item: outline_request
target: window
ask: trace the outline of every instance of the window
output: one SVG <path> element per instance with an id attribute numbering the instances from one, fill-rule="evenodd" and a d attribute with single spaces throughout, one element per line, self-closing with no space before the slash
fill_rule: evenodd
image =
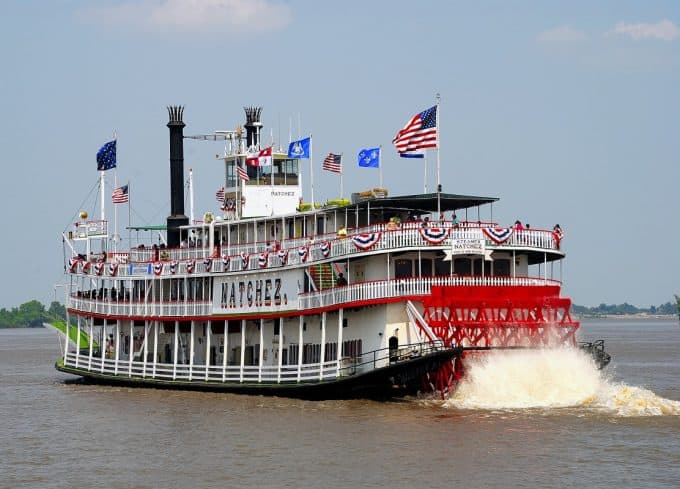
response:
<path id="1" fill-rule="evenodd" d="M 510 276 L 510 259 L 496 259 L 493 263 L 494 276 Z"/>
<path id="2" fill-rule="evenodd" d="M 420 275 L 423 277 L 428 277 L 433 275 L 432 270 L 433 272 L 432 264 L 432 260 L 430 259 L 421 259 L 420 264 Z"/>
<path id="3" fill-rule="evenodd" d="M 457 258 L 454 262 L 454 273 L 457 275 L 467 276 L 472 275 L 471 270 L 471 260 L 467 258 Z"/>
<path id="4" fill-rule="evenodd" d="M 412 270 L 412 264 L 411 260 L 402 259 L 398 259 L 394 261 L 394 277 L 397 278 L 406 277 L 410 277 L 413 275 Z"/>
<path id="5" fill-rule="evenodd" d="M 437 258 L 435 262 L 435 275 L 439 276 L 450 275 L 451 271 L 451 261 L 445 261 L 441 258 Z"/>

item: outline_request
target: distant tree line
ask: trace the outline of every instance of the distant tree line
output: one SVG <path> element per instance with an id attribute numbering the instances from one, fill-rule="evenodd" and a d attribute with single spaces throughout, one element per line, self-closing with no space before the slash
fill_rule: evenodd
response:
<path id="1" fill-rule="evenodd" d="M 648 308 L 639 308 L 633 305 L 627 303 L 619 304 L 601 304 L 595 307 L 589 307 L 577 305 L 572 305 L 572 312 L 581 315 L 616 315 L 639 314 L 644 313 L 654 315 L 673 315 L 678 314 L 678 304 L 668 302 L 657 306 L 651 306 Z"/>
<path id="2" fill-rule="evenodd" d="M 41 302 L 36 300 L 32 300 L 17 307 L 9 309 L 4 308 L 0 309 L 0 328 L 27 328 L 42 327 L 43 322 L 48 322 L 52 320 L 65 320 L 66 316 L 66 312 L 65 307 L 60 303 L 54 300 L 47 310 Z"/>

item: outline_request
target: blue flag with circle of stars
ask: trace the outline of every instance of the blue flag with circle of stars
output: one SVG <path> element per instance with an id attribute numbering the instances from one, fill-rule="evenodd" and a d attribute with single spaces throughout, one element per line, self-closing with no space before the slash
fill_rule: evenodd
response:
<path id="1" fill-rule="evenodd" d="M 361 167 L 379 168 L 380 156 L 380 147 L 375 148 L 367 149 L 362 149 L 358 154 L 358 165 Z"/>
<path id="2" fill-rule="evenodd" d="M 97 153 L 96 157 L 97 161 L 97 170 L 102 171 L 108 170 L 116 167 L 116 140 L 108 142 L 101 147 Z"/>

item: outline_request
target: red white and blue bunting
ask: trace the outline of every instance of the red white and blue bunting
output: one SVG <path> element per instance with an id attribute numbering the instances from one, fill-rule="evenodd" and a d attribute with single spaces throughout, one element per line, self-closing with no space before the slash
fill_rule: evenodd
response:
<path id="1" fill-rule="evenodd" d="M 77 258 L 73 257 L 69 258 L 69 268 L 71 273 L 75 272 L 77 270 L 78 264 L 82 261 Z"/>
<path id="2" fill-rule="evenodd" d="M 155 275 L 161 275 L 161 274 L 163 270 L 163 262 L 155 262 L 153 266 L 153 271 Z"/>
<path id="3" fill-rule="evenodd" d="M 91 266 L 91 262 L 89 261 L 84 261 L 82 267 L 82 272 L 85 273 L 89 273 L 89 270 Z"/>
<path id="4" fill-rule="evenodd" d="M 226 254 L 222 256 L 222 262 L 224 269 L 224 271 L 228 271 L 230 267 L 230 257 Z"/>
<path id="5" fill-rule="evenodd" d="M 486 227 L 485 226 L 482 230 L 484 234 L 496 244 L 500 244 L 508 240 L 513 233 L 513 228 Z"/>
<path id="6" fill-rule="evenodd" d="M 298 250 L 298 254 L 302 263 L 306 262 L 307 256 L 308 258 L 308 247 L 304 246 L 300 246 Z"/>
<path id="7" fill-rule="evenodd" d="M 189 259 L 186 263 L 186 272 L 189 274 L 193 273 L 195 269 L 195 259 Z"/>
<path id="8" fill-rule="evenodd" d="M 374 233 L 369 233 L 359 234 L 351 237 L 352 243 L 359 249 L 364 250 L 368 250 L 374 246 L 381 238 L 381 232 L 376 232 Z"/>
<path id="9" fill-rule="evenodd" d="M 117 263 L 109 263 L 108 268 L 108 274 L 111 276 L 116 276 L 119 264 Z"/>
<path id="10" fill-rule="evenodd" d="M 263 252 L 262 254 L 261 252 L 258 258 L 258 265 L 260 268 L 264 268 L 267 266 L 268 258 L 268 253 Z"/>
<path id="11" fill-rule="evenodd" d="M 249 255 L 244 252 L 242 252 L 241 251 L 240 256 L 242 263 L 242 269 L 247 269 L 249 265 Z"/>
<path id="12" fill-rule="evenodd" d="M 206 272 L 210 272 L 212 268 L 212 266 L 213 260 L 210 258 L 205 258 L 203 261 L 203 262 L 205 269 Z"/>
<path id="13" fill-rule="evenodd" d="M 96 275 L 102 275 L 103 271 L 104 271 L 105 265 L 103 262 L 99 262 L 95 264 L 94 271 Z"/>
<path id="14" fill-rule="evenodd" d="M 419 231 L 423 239 L 429 243 L 435 245 L 441 244 L 448 236 L 450 232 L 450 228 L 430 227 L 421 227 Z"/>
<path id="15" fill-rule="evenodd" d="M 174 260 L 170 262 L 169 267 L 170 273 L 174 275 L 177 271 L 178 266 L 178 262 L 175 260 Z"/>
<path id="16" fill-rule="evenodd" d="M 288 251 L 286 250 L 279 250 L 277 253 L 277 255 L 281 262 L 281 266 L 282 266 L 286 265 L 288 256 Z"/>
<path id="17" fill-rule="evenodd" d="M 327 241 L 322 243 L 320 248 L 322 253 L 323 257 L 326 258 L 330 255 L 331 249 L 331 247 L 330 242 Z"/>

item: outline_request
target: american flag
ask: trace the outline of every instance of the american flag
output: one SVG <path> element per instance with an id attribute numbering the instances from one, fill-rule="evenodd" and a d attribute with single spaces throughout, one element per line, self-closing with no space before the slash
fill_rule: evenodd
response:
<path id="1" fill-rule="evenodd" d="M 399 153 L 409 153 L 422 148 L 434 148 L 438 147 L 437 121 L 437 106 L 434 106 L 416 115 L 398 132 L 393 140 L 393 143 Z"/>
<path id="2" fill-rule="evenodd" d="M 112 200 L 113 204 L 119 204 L 128 203 L 129 201 L 128 184 L 120 187 L 116 188 L 112 194 Z"/>
<path id="3" fill-rule="evenodd" d="M 225 195 L 225 191 L 224 187 L 221 187 L 216 193 L 216 198 L 217 202 L 223 203 L 224 201 Z"/>
<path id="4" fill-rule="evenodd" d="M 236 170 L 239 177 L 244 181 L 249 181 L 249 177 L 247 172 L 244 168 L 237 164 L 236 166 Z"/>
<path id="5" fill-rule="evenodd" d="M 337 155 L 330 152 L 323 162 L 323 169 L 326 170 L 337 173 L 342 173 L 341 159 L 341 155 Z"/>

